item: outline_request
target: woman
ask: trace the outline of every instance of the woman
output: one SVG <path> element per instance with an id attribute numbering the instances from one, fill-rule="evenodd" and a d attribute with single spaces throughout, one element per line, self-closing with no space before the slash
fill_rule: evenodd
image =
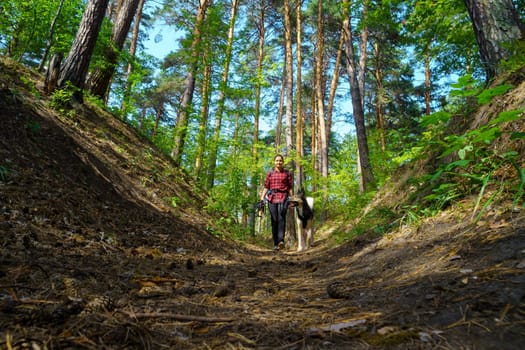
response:
<path id="1" fill-rule="evenodd" d="M 274 168 L 266 174 L 266 178 L 261 196 L 261 204 L 266 197 L 268 199 L 271 218 L 272 234 L 274 245 L 274 250 L 282 250 L 284 247 L 284 238 L 286 222 L 286 217 L 288 202 L 288 197 L 293 195 L 293 181 L 291 173 L 286 169 L 284 167 L 284 157 L 279 154 L 274 157 Z"/>

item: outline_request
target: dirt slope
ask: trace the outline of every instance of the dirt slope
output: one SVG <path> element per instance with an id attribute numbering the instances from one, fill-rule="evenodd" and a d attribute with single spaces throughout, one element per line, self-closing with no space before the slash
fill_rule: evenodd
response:
<path id="1" fill-rule="evenodd" d="M 379 239 L 362 238 L 338 247 L 329 247 L 321 230 L 316 247 L 302 255 L 289 251 L 277 254 L 260 247 L 244 247 L 215 237 L 208 232 L 215 219 L 201 210 L 206 199 L 184 174 L 173 169 L 170 161 L 141 139 L 123 123 L 100 112 L 79 105 L 65 117 L 46 109 L 47 100 L 38 93 L 39 77 L 2 60 L 0 64 L 0 244 L 0 349 L 395 349 L 520 349 L 525 342 L 525 217 L 523 208 L 512 209 L 511 203 L 503 201 L 491 207 L 477 224 L 470 221 L 475 199 L 467 200 L 418 226 L 403 226 Z"/>

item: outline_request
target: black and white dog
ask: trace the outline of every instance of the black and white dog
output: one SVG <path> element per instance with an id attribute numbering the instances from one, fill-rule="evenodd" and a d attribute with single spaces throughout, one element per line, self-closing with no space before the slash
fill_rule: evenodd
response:
<path id="1" fill-rule="evenodd" d="M 306 197 L 304 189 L 301 188 L 292 200 L 295 207 L 295 215 L 297 238 L 297 251 L 302 251 L 310 248 L 313 244 L 313 228 L 314 214 L 313 209 L 314 201 L 314 197 Z"/>

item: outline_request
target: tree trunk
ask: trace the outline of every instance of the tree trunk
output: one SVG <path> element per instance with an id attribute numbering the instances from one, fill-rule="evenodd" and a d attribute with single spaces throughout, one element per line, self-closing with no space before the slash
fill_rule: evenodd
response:
<path id="1" fill-rule="evenodd" d="M 346 64 L 347 72 L 349 77 L 351 94 L 354 120 L 355 121 L 358 149 L 358 163 L 361 170 L 361 186 L 360 190 L 363 192 L 373 183 L 374 179 L 371 165 L 369 161 L 369 155 L 364 117 L 364 111 L 362 103 L 362 91 L 361 93 L 357 75 L 355 61 L 355 57 L 352 39 L 351 28 L 351 17 L 350 10 L 346 9 L 348 12 L 343 24 L 345 39 Z"/>
<path id="2" fill-rule="evenodd" d="M 90 62 L 107 7 L 109 0 L 90 0 L 87 5 L 74 41 L 67 58 L 61 69 L 58 81 L 58 87 L 63 87 L 69 82 L 80 89 L 84 89 L 84 83 L 89 67 Z M 75 98 L 82 100 L 82 92 L 80 91 L 75 93 Z"/>
<path id="3" fill-rule="evenodd" d="M 131 74 L 133 70 L 133 64 L 136 54 L 137 47 L 140 31 L 140 25 L 142 18 L 143 11 L 145 0 L 139 0 L 139 2 L 135 16 L 134 23 L 129 51 L 130 60 L 128 63 L 126 71 L 126 85 L 124 91 L 121 105 L 120 109 L 124 112 L 126 108 L 131 91 L 132 85 Z"/>
<path id="4" fill-rule="evenodd" d="M 287 155 L 291 153 L 293 146 L 292 134 L 293 114 L 293 71 L 292 48 L 292 29 L 291 24 L 289 0 L 285 0 L 284 3 L 285 41 L 285 56 L 286 78 L 286 120 L 285 139 L 286 145 L 284 154 Z"/>
<path id="5" fill-rule="evenodd" d="M 381 57 L 382 53 L 380 47 L 380 43 L 376 42 L 374 45 L 375 67 L 374 73 L 377 86 L 376 99 L 375 103 L 376 117 L 376 124 L 380 134 L 381 149 L 384 155 L 386 149 L 386 136 L 383 109 L 384 95 L 385 93 L 383 85 L 383 74 L 381 68 Z"/>
<path id="6" fill-rule="evenodd" d="M 493 79 L 497 74 L 498 65 L 502 59 L 508 58 L 511 53 L 509 48 L 512 47 L 512 42 L 523 38 L 525 29 L 523 24 L 520 20 L 519 15 L 514 5 L 512 0 L 493 0 L 489 1 L 473 0 L 463 0 L 466 6 L 473 25 L 475 35 L 479 48 L 482 61 L 484 65 L 488 82 Z"/>
<path id="7" fill-rule="evenodd" d="M 237 14 L 238 4 L 238 0 L 232 0 L 232 4 L 227 43 L 224 65 L 221 82 L 219 90 L 219 96 L 217 104 L 216 120 L 213 140 L 209 156 L 208 179 L 207 188 L 211 189 L 214 185 L 217 156 L 219 149 L 220 138 L 222 125 L 222 120 L 225 102 L 226 91 L 228 84 L 229 68 L 231 61 L 235 25 Z"/>
<path id="8" fill-rule="evenodd" d="M 257 65 L 257 77 L 255 91 L 254 123 L 252 154 L 253 167 L 251 177 L 250 198 L 253 198 L 253 203 L 257 202 L 259 190 L 258 185 L 262 179 L 259 178 L 258 160 L 259 126 L 262 83 L 263 65 L 264 60 L 265 36 L 266 32 L 265 19 L 266 8 L 264 2 L 259 3 L 260 6 L 258 19 L 256 25 L 259 34 L 258 37 Z M 251 235 L 255 235 L 255 210 L 249 210 L 248 225 Z"/>
<path id="9" fill-rule="evenodd" d="M 200 0 L 196 18 L 195 25 L 192 35 L 191 56 L 190 68 L 187 74 L 185 82 L 185 89 L 177 116 L 177 121 L 175 127 L 174 146 L 172 150 L 171 155 L 176 165 L 179 166 L 181 162 L 182 155 L 189 119 L 195 86 L 195 81 L 197 72 L 200 53 L 199 49 L 202 33 L 202 26 L 210 0 Z"/>
<path id="10" fill-rule="evenodd" d="M 324 83 L 323 74 L 324 40 L 322 12 L 322 0 L 318 0 L 317 34 L 317 52 L 315 66 L 315 77 L 317 85 L 315 91 L 316 91 L 317 111 L 319 129 L 320 143 L 319 152 L 321 164 L 321 175 L 324 179 L 328 177 L 328 136 L 326 128 L 324 105 Z"/>
<path id="11" fill-rule="evenodd" d="M 318 159 L 319 140 L 318 121 L 316 117 L 317 113 L 316 103 L 316 99 L 315 97 L 317 85 L 316 79 L 314 74 L 313 80 L 313 84 L 312 95 L 310 99 L 311 103 L 310 109 L 311 109 L 311 147 L 311 153 L 312 183 L 312 192 L 316 192 L 318 188 L 317 186 L 318 182 L 318 176 L 319 172 Z"/>
<path id="12" fill-rule="evenodd" d="M 93 95 L 103 99 L 108 91 L 109 86 L 117 65 L 120 52 L 122 49 L 133 19 L 137 11 L 139 0 L 122 0 L 118 8 L 115 19 L 109 44 L 104 53 L 105 62 L 104 66 L 95 70 L 90 76 L 87 83 Z"/>
<path id="13" fill-rule="evenodd" d="M 365 82 L 366 68 L 367 56 L 368 34 L 369 33 L 367 24 L 368 20 L 368 6 L 369 0 L 364 0 L 363 3 L 362 18 L 361 22 L 364 23 L 361 30 L 360 51 L 359 65 L 358 78 L 359 89 L 361 98 L 361 105 L 364 112 Z"/>
<path id="14" fill-rule="evenodd" d="M 296 120 L 296 162 L 295 181 L 296 191 L 303 187 L 303 167 L 302 162 L 304 155 L 304 146 L 303 142 L 304 128 L 304 118 L 302 110 L 302 74 L 301 70 L 302 64 L 302 41 L 301 37 L 302 33 L 301 12 L 301 6 L 302 0 L 297 0 L 296 9 L 296 42 L 297 67 L 296 109 L 297 113 Z"/>
<path id="15" fill-rule="evenodd" d="M 155 122 L 154 127 L 152 131 L 152 139 L 154 139 L 157 134 L 158 129 L 162 115 L 164 112 L 163 104 L 161 104 L 157 107 L 155 107 Z"/>
<path id="16" fill-rule="evenodd" d="M 205 66 L 202 87 L 202 99 L 199 125 L 199 129 L 197 137 L 197 151 L 195 161 L 194 178 L 199 184 L 204 185 L 202 180 L 204 157 L 206 145 L 206 138 L 209 114 L 209 102 L 212 71 L 212 65 L 205 60 Z M 204 56 L 205 57 L 209 56 L 207 52 Z"/>
<path id="17" fill-rule="evenodd" d="M 329 136 L 331 132 L 332 121 L 333 109 L 337 87 L 339 82 L 339 72 L 340 68 L 341 60 L 344 44 L 344 37 L 343 32 L 341 32 L 340 41 L 338 47 L 335 61 L 334 66 L 334 72 L 332 78 L 327 109 L 326 128 Z"/>
<path id="18" fill-rule="evenodd" d="M 53 91 L 57 85 L 58 80 L 59 78 L 60 68 L 63 58 L 63 53 L 57 53 L 52 56 L 45 75 L 45 80 L 44 89 L 46 94 L 50 95 Z"/>
<path id="19" fill-rule="evenodd" d="M 315 69 L 316 93 L 315 97 L 316 103 L 318 129 L 319 145 L 318 149 L 319 153 L 320 169 L 321 178 L 325 180 L 328 178 L 328 156 L 329 132 L 326 126 L 324 101 L 325 93 L 325 80 L 323 74 L 325 44 L 324 43 L 324 34 L 323 15 L 322 0 L 318 0 L 317 29 L 317 48 L 315 64 Z M 322 202 L 327 203 L 328 201 L 328 194 L 327 181 L 322 181 L 321 184 Z M 326 216 L 326 211 L 321 205 L 320 216 L 324 220 Z"/>
<path id="20" fill-rule="evenodd" d="M 431 79 L 430 56 L 429 54 L 425 54 L 425 59 L 424 57 L 425 63 L 425 78 L 424 87 L 425 87 L 424 91 L 425 107 L 425 113 L 426 115 L 430 115 L 431 111 Z"/>
<path id="21" fill-rule="evenodd" d="M 275 147 L 275 154 L 281 153 L 282 139 L 282 125 L 284 105 L 286 86 L 286 64 L 283 68 L 281 83 L 281 87 L 279 100 L 279 104 L 277 118 L 276 132 Z"/>

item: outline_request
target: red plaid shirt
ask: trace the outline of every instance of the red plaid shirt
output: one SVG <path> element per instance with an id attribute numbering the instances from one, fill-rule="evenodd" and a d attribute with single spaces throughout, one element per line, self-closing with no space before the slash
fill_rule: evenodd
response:
<path id="1" fill-rule="evenodd" d="M 264 187 L 272 191 L 268 196 L 268 200 L 272 203 L 280 203 L 284 201 L 289 194 L 289 190 L 293 188 L 293 181 L 291 173 L 287 169 L 283 169 L 283 171 L 279 171 L 274 169 L 267 173 L 265 182 Z"/>

